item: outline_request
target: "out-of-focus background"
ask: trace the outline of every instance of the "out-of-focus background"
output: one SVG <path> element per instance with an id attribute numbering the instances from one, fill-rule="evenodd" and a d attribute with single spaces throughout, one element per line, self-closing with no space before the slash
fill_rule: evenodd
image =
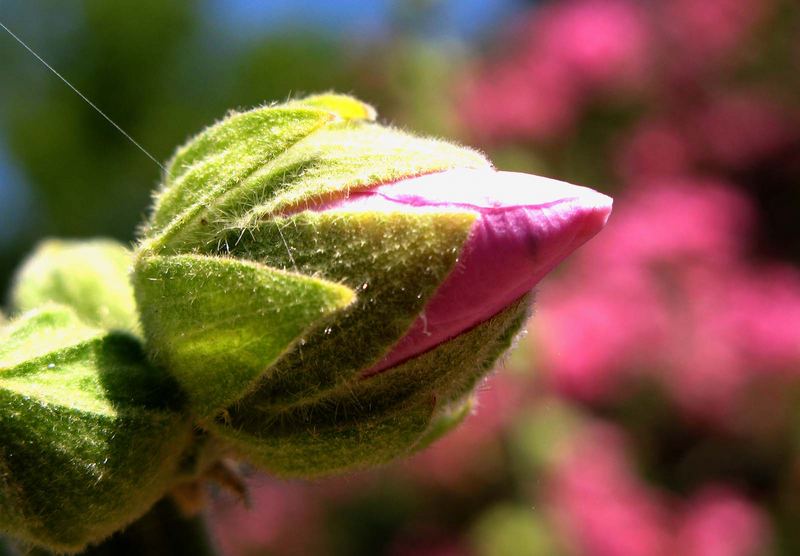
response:
<path id="1" fill-rule="evenodd" d="M 207 513 L 217 541 L 227 555 L 612 556 L 747 556 L 800 553 L 800 5 L 794 0 L 433 0 L 360 2 L 353 0 L 55 1 L 7 0 L 0 5 L 0 19 L 161 161 L 176 145 L 229 110 L 328 89 L 352 93 L 375 104 L 383 120 L 419 132 L 456 139 L 484 149 L 501 169 L 533 172 L 590 186 L 615 196 L 615 211 L 606 230 L 543 283 L 528 334 L 484 387 L 478 410 L 463 427 L 424 453 L 376 471 L 316 482 L 286 482 L 251 473 L 251 508 L 220 492 Z M 160 169 L 7 35 L 0 32 L 0 287 L 6 292 L 14 268 L 40 237 L 108 236 L 131 242 L 160 174 Z"/>

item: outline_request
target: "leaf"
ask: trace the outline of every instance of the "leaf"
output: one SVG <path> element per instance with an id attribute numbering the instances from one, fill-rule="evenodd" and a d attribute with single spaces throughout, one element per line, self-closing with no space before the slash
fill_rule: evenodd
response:
<path id="1" fill-rule="evenodd" d="M 468 414 L 475 385 L 492 369 L 498 357 L 507 350 L 526 320 L 530 298 L 525 295 L 509 308 L 467 332 L 387 371 L 367 378 L 357 376 L 321 397 L 308 399 L 289 407 L 271 407 L 259 402 L 258 391 L 231 407 L 224 418 L 208 424 L 211 431 L 254 465 L 280 476 L 309 477 L 379 465 L 422 449 L 453 427 Z"/>
<path id="2" fill-rule="evenodd" d="M 190 252 L 219 246 L 226 232 L 248 230 L 278 213 L 296 212 L 313 203 L 346 196 L 351 191 L 412 176 L 455 168 L 490 168 L 491 164 L 480 154 L 467 148 L 431 138 L 422 138 L 371 122 L 375 113 L 369 106 L 349 97 L 337 95 L 319 95 L 277 106 L 234 115 L 205 131 L 180 151 L 169 169 L 142 247 L 162 255 Z M 277 123 L 260 127 L 243 123 L 270 117 Z M 302 114 L 316 113 L 320 121 L 293 120 Z M 273 129 L 284 130 L 285 136 L 270 135 Z M 224 141 L 210 139 L 217 136 L 226 137 Z M 183 154 L 196 151 L 202 154 Z"/>
<path id="3" fill-rule="evenodd" d="M 197 255 L 143 256 L 137 263 L 135 284 L 150 353 L 175 376 L 188 395 L 192 408 L 198 415 L 207 417 L 246 394 L 274 362 L 312 327 L 319 324 L 328 316 L 350 305 L 355 299 L 354 291 L 344 286 L 320 279 L 275 269 L 254 262 Z"/>
<path id="4" fill-rule="evenodd" d="M 413 448 L 414 452 L 426 449 L 433 443 L 454 429 L 459 425 L 468 417 L 475 408 L 477 404 L 475 395 L 470 395 L 465 399 L 442 408 L 433 419 L 422 437 L 417 440 Z"/>
<path id="5" fill-rule="evenodd" d="M 48 302 L 60 303 L 71 307 L 83 321 L 90 325 L 108 329 L 116 329 L 138 333 L 139 326 L 132 286 L 129 277 L 132 261 L 131 251 L 113 240 L 98 239 L 86 241 L 72 241 L 48 240 L 41 243 L 17 273 L 11 296 L 12 303 L 15 309 L 22 312 L 31 310 Z"/>
<path id="6" fill-rule="evenodd" d="M 70 308 L 52 305 L 24 315 L 3 329 L 0 357 L 0 531 L 54 550 L 72 551 L 102 539 L 142 515 L 176 481 L 180 460 L 190 441 L 192 429 L 176 385 L 168 376 L 147 364 L 138 340 L 120 333 L 108 333 L 84 326 Z"/>
<path id="7" fill-rule="evenodd" d="M 288 104 L 291 106 L 295 105 L 321 108 L 330 111 L 345 120 L 361 120 L 374 121 L 376 118 L 376 112 L 373 107 L 352 97 L 334 93 L 327 93 L 310 96 Z"/>
<path id="8" fill-rule="evenodd" d="M 204 131 L 179 150 L 168 166 L 163 189 L 157 197 L 148 235 L 160 234 L 170 228 L 179 228 L 185 233 L 185 221 L 196 221 L 193 214 L 208 205 L 213 205 L 217 199 L 236 189 L 247 176 L 335 117 L 329 112 L 318 108 L 306 107 L 267 107 L 239 114 L 234 114 Z"/>
<path id="9" fill-rule="evenodd" d="M 11 368 L 28 360 L 42 356 L 53 351 L 79 343 L 97 336 L 100 332 L 82 323 L 75 312 L 64 307 L 49 303 L 43 307 L 31 311 L 0 329 L 0 371 Z"/>
<path id="10" fill-rule="evenodd" d="M 295 264 L 302 273 L 345 284 L 360 294 L 355 304 L 328 324 L 311 332 L 301 350 L 295 350 L 280 360 L 270 380 L 262 381 L 249 401 L 261 405 L 278 406 L 298 400 L 315 399 L 325 395 L 326 391 L 356 377 L 379 359 L 408 329 L 421 312 L 439 285 L 453 270 L 475 220 L 475 214 L 458 212 L 417 214 L 364 212 L 360 213 L 306 212 L 285 219 L 263 222 L 231 249 L 231 255 L 242 259 L 259 261 L 272 267 L 292 269 Z"/>

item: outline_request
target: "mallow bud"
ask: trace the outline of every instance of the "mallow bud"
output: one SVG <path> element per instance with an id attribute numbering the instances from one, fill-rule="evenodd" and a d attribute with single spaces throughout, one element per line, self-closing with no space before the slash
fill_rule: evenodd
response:
<path id="1" fill-rule="evenodd" d="M 375 122 L 374 109 L 347 96 L 323 95 L 231 115 L 187 142 L 172 159 L 134 259 L 133 284 L 148 354 L 178 382 L 202 427 L 238 456 L 279 475 L 310 476 L 380 463 L 421 448 L 458 422 L 468 411 L 475 386 L 509 346 L 527 320 L 533 286 L 561 260 L 603 228 L 611 207 L 610 199 L 591 190 L 533 176 L 498 171 L 478 152 L 439 140 L 417 137 Z"/>

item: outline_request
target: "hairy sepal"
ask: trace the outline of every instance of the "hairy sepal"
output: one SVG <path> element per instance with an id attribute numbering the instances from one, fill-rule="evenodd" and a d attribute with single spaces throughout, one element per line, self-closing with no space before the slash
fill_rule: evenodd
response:
<path id="1" fill-rule="evenodd" d="M 137 260 L 135 278 L 136 291 L 151 357 L 177 380 L 188 397 L 192 411 L 201 418 L 207 418 L 244 396 L 278 359 L 311 329 L 354 302 L 355 294 L 351 289 L 338 283 L 269 267 L 257 262 L 224 257 L 198 255 L 144 256 Z"/>
<path id="2" fill-rule="evenodd" d="M 482 324 L 426 353 L 395 367 L 389 371 L 366 378 L 352 377 L 320 398 L 298 402 L 292 405 L 270 406 L 254 397 L 229 408 L 224 419 L 218 419 L 212 425 L 212 432 L 228 443 L 244 459 L 276 475 L 309 477 L 353 470 L 385 463 L 423 448 L 455 426 L 468 414 L 471 393 L 479 382 L 492 368 L 497 359 L 509 348 L 528 316 L 529 296 L 525 296 L 510 307 Z"/>
<path id="3" fill-rule="evenodd" d="M 131 336 L 87 327 L 68 306 L 49 305 L 23 315 L 0 329 L 0 474 L 0 532 L 57 551 L 75 551 L 104 538 L 142 515 L 175 482 L 181 456 L 190 442 L 192 428 L 187 414 L 182 409 L 181 394 L 169 377 L 148 365 L 138 341 Z"/>

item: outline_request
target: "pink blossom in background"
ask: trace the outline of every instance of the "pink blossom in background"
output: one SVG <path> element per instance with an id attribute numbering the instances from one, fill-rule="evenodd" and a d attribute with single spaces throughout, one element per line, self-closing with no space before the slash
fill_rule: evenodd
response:
<path id="1" fill-rule="evenodd" d="M 673 301 L 663 283 L 670 274 L 670 267 L 688 264 L 723 265 L 739 257 L 753 217 L 745 199 L 724 184 L 703 180 L 682 178 L 643 186 L 622 200 L 622 209 L 610 220 L 604 233 L 575 257 L 567 280 L 549 285 L 540 292 L 537 318 L 532 325 L 541 355 L 541 362 L 556 390 L 568 396 L 587 401 L 605 400 L 617 395 L 628 379 L 663 363 L 670 349 L 670 330 L 675 327 Z"/>
<path id="2" fill-rule="evenodd" d="M 619 270 L 609 276 L 599 279 L 596 275 L 588 273 L 583 277 L 593 285 L 576 291 L 572 282 L 547 284 L 539 295 L 538 314 L 531 324 L 541 363 L 548 374 L 550 386 L 562 395 L 586 402 L 604 401 L 621 395 L 628 380 L 639 373 L 638 365 L 644 365 L 663 344 L 669 322 L 654 285 L 642 272 Z"/>
<path id="3" fill-rule="evenodd" d="M 710 100 L 708 105 L 691 114 L 687 124 L 688 128 L 695 131 L 694 140 L 697 150 L 707 158 L 722 167 L 738 169 L 749 166 L 779 151 L 797 138 L 797 117 L 767 95 L 754 93 L 730 93 Z"/>
<path id="4" fill-rule="evenodd" d="M 698 99 L 670 116 L 657 117 L 641 122 L 621 143 L 617 160 L 617 173 L 631 182 L 684 175 L 703 167 L 723 168 L 727 171 L 746 169 L 762 162 L 796 144 L 798 137 L 797 129 L 798 115 L 767 95 L 751 92 L 731 92 Z"/>
<path id="5" fill-rule="evenodd" d="M 523 140 L 548 140 L 565 135 L 573 128 L 577 115 L 578 92 L 567 73 L 567 69 L 556 62 L 538 58 L 530 59 L 521 56 L 498 62 L 465 82 L 460 91 L 460 117 L 468 133 L 484 141 Z"/>
<path id="6" fill-rule="evenodd" d="M 669 510 L 659 494 L 649 488 L 637 478 L 626 453 L 625 441 L 620 431 L 610 426 L 593 425 L 578 433 L 571 451 L 557 467 L 550 478 L 547 501 L 565 541 L 573 545 L 577 556 L 665 556 L 673 553 L 666 550 L 671 534 Z"/>
<path id="7" fill-rule="evenodd" d="M 667 176 L 678 176 L 687 174 L 695 161 L 696 155 L 692 150 L 684 130 L 673 121 L 667 118 L 653 118 L 642 122 L 623 140 L 616 162 L 617 173 L 626 180 L 650 179 Z"/>
<path id="8" fill-rule="evenodd" d="M 510 424 L 530 393 L 519 378 L 502 373 L 498 373 L 488 378 L 480 388 L 473 413 L 456 429 L 423 451 L 402 463 L 401 468 L 419 483 L 456 490 L 468 490 L 478 483 L 492 479 L 501 456 L 498 445 L 500 432 Z"/>
<path id="9" fill-rule="evenodd" d="M 533 15 L 530 31 L 534 42 L 538 47 L 538 55 L 569 67 L 570 75 L 583 86 L 594 89 L 621 88 L 638 84 L 644 77 L 651 60 L 651 30 L 648 15 L 641 3 L 634 0 L 570 0 L 550 5 Z"/>
<path id="10" fill-rule="evenodd" d="M 635 0 L 567 0 L 536 7 L 506 30 L 505 53 L 486 60 L 463 80 L 458 92 L 461 119 L 468 133 L 487 142 L 510 141 L 546 142 L 563 139 L 573 132 L 585 109 L 596 97 L 614 98 L 625 92 L 629 98 L 649 98 L 658 86 L 659 105 L 674 103 L 679 108 L 678 127 L 648 125 L 633 136 L 620 163 L 626 177 L 654 174 L 689 170 L 685 162 L 695 154 L 711 157 L 720 165 L 740 168 L 773 150 L 784 141 L 791 126 L 781 119 L 783 111 L 762 94 L 734 94 L 697 106 L 695 96 L 708 94 L 699 73 L 724 68 L 726 59 L 739 60 L 733 54 L 737 49 L 746 52 L 746 42 L 773 11 L 773 0 L 664 0 L 646 3 Z"/>
<path id="11" fill-rule="evenodd" d="M 768 14 L 772 7 L 772 0 L 718 0 L 708 1 L 686 0 L 669 0 L 656 3 L 658 19 L 669 42 L 665 48 L 669 53 L 669 60 L 681 71 L 716 67 L 737 48 L 741 48 L 757 26 Z"/>
<path id="12" fill-rule="evenodd" d="M 631 460 L 623 432 L 610 424 L 592 423 L 576 434 L 570 450 L 549 473 L 546 501 L 562 537 L 578 556 L 749 556 L 762 553 L 770 546 L 771 538 L 766 512 L 730 486 L 708 484 L 684 500 L 669 498 L 640 479 Z"/>
<path id="13" fill-rule="evenodd" d="M 754 384 L 763 380 L 800 381 L 800 270 L 786 265 L 753 264 L 747 257 L 746 242 L 753 225 L 753 213 L 744 197 L 722 182 L 684 178 L 644 183 L 618 202 L 618 211 L 603 234 L 576 256 L 565 280 L 542 290 L 537 318 L 532 327 L 541 354 L 540 363 L 553 388 L 563 395 L 590 403 L 624 396 L 627 388 L 643 378 L 660 383 L 685 415 L 719 424 L 730 424 Z"/>
<path id="14" fill-rule="evenodd" d="M 291 482 L 259 476 L 248 482 L 249 505 L 245 505 L 238 499 L 221 499 L 212 505 L 208 521 L 221 552 L 229 556 L 251 554 L 255 551 L 272 551 L 282 554 L 299 556 L 313 552 L 322 509 L 310 495 L 309 486 L 299 482 Z M 297 526 L 302 523 L 302 535 L 297 534 Z"/>
<path id="15" fill-rule="evenodd" d="M 588 95 L 601 90 L 616 90 L 639 85 L 644 78 L 649 64 L 649 32 L 646 14 L 636 1 L 630 0 L 569 0 L 531 11 L 529 19 L 519 24 L 511 42 L 514 49 L 502 59 L 491 61 L 464 82 L 460 92 L 460 114 L 465 127 L 471 134 L 488 141 L 519 140 L 547 141 L 557 139 L 571 131 Z"/>
<path id="16" fill-rule="evenodd" d="M 732 414 L 750 380 L 752 369 L 733 341 L 726 317 L 727 307 L 727 277 L 722 278 L 715 272 L 691 270 L 683 272 L 679 269 L 673 285 L 679 300 L 673 309 L 673 322 L 669 347 L 661 356 L 663 360 L 659 366 L 661 373 L 660 378 L 679 406 L 689 415 L 713 421 L 722 421 Z"/>
<path id="17" fill-rule="evenodd" d="M 763 510 L 746 499 L 741 493 L 729 487 L 709 485 L 688 500 L 677 525 L 676 546 L 674 553 L 686 556 L 750 556 L 760 553 L 769 543 L 768 519 Z"/>
<path id="18" fill-rule="evenodd" d="M 757 267 L 734 277 L 729 281 L 727 318 L 733 341 L 760 372 L 799 372 L 800 348 L 798 333 L 800 326 L 800 270 L 792 266 L 774 264 L 770 266 Z"/>
<path id="19" fill-rule="evenodd" d="M 800 370 L 800 272 L 790 267 L 754 267 L 743 269 L 729 269 L 728 274 L 722 278 L 714 272 L 688 272 L 681 279 L 685 327 L 675 326 L 673 330 L 675 337 L 671 349 L 665 356 L 669 364 L 663 367 L 663 380 L 681 406 L 691 414 L 718 421 L 730 419 L 746 396 L 751 385 L 761 379 L 771 379 L 781 373 L 786 380 L 796 381 Z"/>
<path id="20" fill-rule="evenodd" d="M 613 265 L 612 269 L 632 265 L 640 268 L 665 263 L 697 262 L 703 264 L 727 264 L 743 256 L 753 229 L 754 212 L 746 197 L 737 191 L 733 185 L 722 180 L 685 176 L 643 181 L 632 184 L 630 197 L 622 200 L 623 208 L 614 215 L 602 235 L 575 256 L 580 266 L 586 268 L 597 268 L 597 263 Z"/>

